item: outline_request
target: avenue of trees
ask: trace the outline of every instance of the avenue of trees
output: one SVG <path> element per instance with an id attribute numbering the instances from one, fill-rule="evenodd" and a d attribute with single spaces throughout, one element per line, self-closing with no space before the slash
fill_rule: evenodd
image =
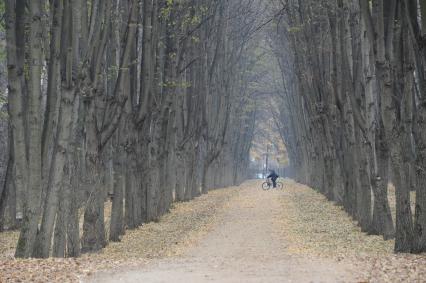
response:
<path id="1" fill-rule="evenodd" d="M 420 0 L 290 0 L 286 1 L 271 1 L 275 11 L 282 11 L 279 17 L 269 29 L 270 43 L 279 64 L 283 79 L 280 112 L 280 130 L 285 137 L 294 176 L 299 181 L 317 189 L 331 200 L 341 204 L 366 233 L 381 235 L 386 239 L 395 238 L 395 252 L 426 252 L 426 55 L 425 43 L 426 35 L 426 1 Z M 388 201 L 388 182 L 393 182 L 396 189 L 396 221 L 394 226 Z M 410 207 L 410 194 L 412 190 L 416 192 L 414 212 Z"/>
<path id="2" fill-rule="evenodd" d="M 7 100 L 0 97 L 0 134 L 8 130 L 8 143 L 1 139 L 0 148 L 7 148 L 7 155 L 1 155 L 0 177 L 4 177 L 4 184 L 0 184 L 0 229 L 20 229 L 16 257 L 73 257 L 102 249 L 110 241 L 119 241 L 126 229 L 134 229 L 167 213 L 175 201 L 188 201 L 213 189 L 241 183 L 249 175 L 250 155 L 257 154 L 258 167 L 262 165 L 266 143 L 275 145 L 277 166 L 291 165 L 285 172 L 298 181 L 314 188 L 344 208 L 365 232 L 395 240 L 395 252 L 426 253 L 426 0 L 6 0 L 0 6 L 4 12 L 0 41 L 5 43 L 4 59 L 0 63 L 0 74 L 7 72 Z M 396 220 L 392 219 L 388 195 L 388 183 L 394 184 L 396 197 Z M 105 202 L 112 200 L 111 215 L 104 215 Z M 0 75 L 0 84 L 6 79 Z"/>
<path id="3" fill-rule="evenodd" d="M 149 221 L 156 221 L 168 211 L 173 201 L 188 201 L 215 188 L 237 184 L 245 179 L 256 116 L 255 102 L 247 86 L 253 78 L 249 71 L 254 64 L 250 54 L 252 38 L 263 20 L 252 0 L 5 0 L 5 25 L 8 81 L 7 100 L 9 127 L 9 161 L 4 185 L 0 186 L 0 229 L 20 227 L 20 235 L 15 256 L 20 257 L 70 257 L 102 249 L 110 241 L 119 241 L 126 229 L 134 229 Z M 111 215 L 104 215 L 104 205 L 108 198 L 112 199 Z M 105 218 L 110 217 L 110 231 L 106 231 Z"/>

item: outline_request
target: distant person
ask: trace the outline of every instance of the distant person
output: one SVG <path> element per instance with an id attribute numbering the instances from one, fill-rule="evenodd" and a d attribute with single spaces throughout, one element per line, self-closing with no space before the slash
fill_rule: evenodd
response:
<path id="1" fill-rule="evenodd" d="M 279 175 L 272 169 L 270 169 L 269 172 L 270 173 L 267 177 L 269 180 L 270 178 L 273 184 L 273 188 L 276 188 L 276 180 L 278 179 Z"/>

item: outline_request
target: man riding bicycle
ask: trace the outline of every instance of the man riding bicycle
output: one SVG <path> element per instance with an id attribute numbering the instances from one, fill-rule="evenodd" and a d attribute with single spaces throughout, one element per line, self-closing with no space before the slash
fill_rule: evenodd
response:
<path id="1" fill-rule="evenodd" d="M 272 169 L 269 170 L 270 174 L 267 177 L 269 180 L 270 178 L 273 184 L 273 188 L 276 188 L 276 181 L 279 177 L 277 173 Z"/>

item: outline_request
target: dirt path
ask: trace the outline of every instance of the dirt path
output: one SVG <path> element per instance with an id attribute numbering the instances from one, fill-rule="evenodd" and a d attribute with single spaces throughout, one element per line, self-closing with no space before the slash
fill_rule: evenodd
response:
<path id="1" fill-rule="evenodd" d="M 281 191 L 271 191 L 265 192 L 259 189 L 259 181 L 249 181 L 241 186 L 238 196 L 231 200 L 224 212 L 219 217 L 219 222 L 203 240 L 187 250 L 182 256 L 157 260 L 147 265 L 137 269 L 122 269 L 111 272 L 98 274 L 91 278 L 89 282 L 234 282 L 357 282 L 352 273 L 353 267 L 329 260 L 313 260 L 302 257 L 291 255 L 286 251 L 286 244 L 278 224 L 280 216 L 284 213 L 279 199 L 285 193 Z"/>

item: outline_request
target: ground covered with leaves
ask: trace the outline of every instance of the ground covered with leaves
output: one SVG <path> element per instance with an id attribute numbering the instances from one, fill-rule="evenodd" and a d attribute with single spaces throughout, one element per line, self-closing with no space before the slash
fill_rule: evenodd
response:
<path id="1" fill-rule="evenodd" d="M 271 224 L 273 233 L 277 232 L 285 247 L 284 257 L 290 260 L 289 265 L 293 264 L 290 258 L 310 259 L 314 262 L 339 262 L 346 266 L 351 266 L 352 274 L 360 279 L 357 282 L 426 282 L 426 255 L 393 254 L 394 241 L 385 241 L 379 236 L 373 236 L 363 233 L 353 220 L 338 206 L 328 201 L 324 196 L 312 189 L 290 180 L 285 180 L 283 191 L 260 191 L 260 184 L 216 190 L 187 203 L 176 203 L 169 214 L 163 216 L 159 222 L 146 224 L 138 229 L 127 231 L 121 242 L 111 243 L 99 253 L 86 254 L 76 259 L 14 259 L 13 254 L 18 235 L 17 231 L 0 233 L 0 282 L 77 282 L 86 277 L 103 270 L 121 270 L 131 268 L 139 269 L 143 266 L 147 266 L 154 259 L 165 259 L 182 254 L 197 243 L 218 225 L 226 230 L 218 230 L 222 236 L 237 223 L 241 222 L 245 226 L 253 218 L 259 218 L 262 213 L 254 210 L 260 205 L 265 208 L 261 197 L 271 196 L 275 205 L 267 219 Z M 236 216 L 227 229 L 221 221 L 226 212 L 241 206 L 249 215 Z M 393 187 L 389 197 L 391 206 L 394 206 Z M 259 231 L 260 223 L 252 226 L 254 231 Z M 254 237 L 256 233 L 251 231 L 244 234 Z M 252 198 L 241 198 L 243 192 Z M 106 204 L 106 212 L 110 211 L 110 206 Z M 249 191 L 261 192 L 260 196 Z M 233 236 L 242 237 L 232 233 L 227 241 Z M 212 244 L 210 248 L 216 249 L 217 245 Z"/>
<path id="2" fill-rule="evenodd" d="M 359 277 L 361 281 L 372 282 L 426 282 L 426 255 L 393 254 L 394 241 L 384 241 L 382 237 L 368 235 L 362 232 L 353 220 L 344 212 L 342 208 L 328 201 L 324 196 L 310 188 L 296 183 L 287 179 L 284 183 L 285 193 L 280 196 L 283 209 L 286 212 L 278 224 L 287 242 L 289 253 L 317 258 L 322 257 L 350 263 L 356 265 L 360 273 Z M 394 204 L 391 198 L 391 206 Z"/>
<path id="3" fill-rule="evenodd" d="M 227 188 L 213 191 L 190 202 L 184 203 L 176 203 L 169 214 L 164 215 L 158 223 L 149 223 L 135 230 L 128 230 L 120 243 L 110 243 L 105 249 L 98 253 L 84 255 L 76 259 L 13 259 L 13 253 L 18 236 L 17 232 L 0 233 L 0 282 L 79 282 L 81 278 L 100 270 L 109 270 L 125 266 L 138 266 L 148 263 L 151 259 L 162 258 L 178 255 L 188 246 L 192 245 L 200 239 L 209 231 L 216 221 L 222 210 L 231 199 L 238 194 L 237 188 Z"/>

